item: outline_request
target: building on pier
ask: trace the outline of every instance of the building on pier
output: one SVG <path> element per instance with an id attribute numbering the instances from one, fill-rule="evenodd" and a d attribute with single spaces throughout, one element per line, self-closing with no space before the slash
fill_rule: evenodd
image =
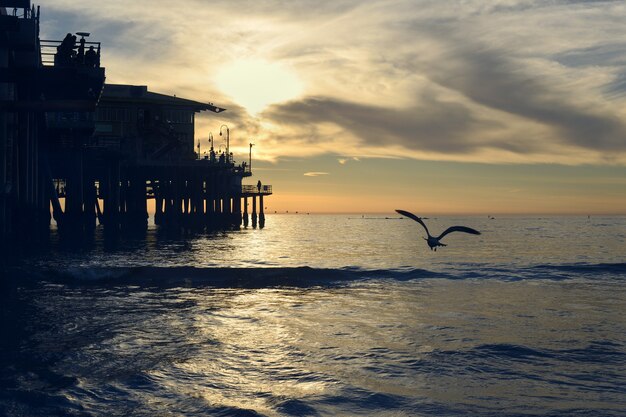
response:
<path id="1" fill-rule="evenodd" d="M 127 159 L 146 160 L 187 160 L 196 158 L 194 150 L 195 138 L 194 125 L 196 112 L 209 111 L 221 114 L 225 109 L 210 104 L 157 93 L 148 90 L 147 86 L 105 84 L 95 116 L 95 131 L 92 142 L 95 146 L 102 146 L 119 150 Z"/>

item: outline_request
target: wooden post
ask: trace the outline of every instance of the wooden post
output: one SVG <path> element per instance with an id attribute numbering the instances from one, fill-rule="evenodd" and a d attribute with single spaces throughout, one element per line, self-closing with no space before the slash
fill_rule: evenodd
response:
<path id="1" fill-rule="evenodd" d="M 136 170 L 132 172 L 129 194 L 130 210 L 129 220 L 133 229 L 140 230 L 145 229 L 147 226 L 148 213 L 147 212 L 146 185 L 145 179 L 141 173 Z"/>
<path id="2" fill-rule="evenodd" d="M 174 183 L 171 176 L 168 176 L 165 182 L 165 209 L 164 226 L 170 226 L 174 223 L 175 215 L 175 206 L 174 202 L 175 198 L 174 193 Z"/>
<path id="3" fill-rule="evenodd" d="M 241 225 L 242 221 L 241 198 L 242 197 L 238 194 L 233 196 L 233 225 L 238 227 Z"/>
<path id="4" fill-rule="evenodd" d="M 108 168 L 108 172 L 106 184 L 106 194 L 104 200 L 104 210 L 105 226 L 108 231 L 119 231 L 120 211 L 120 172 L 119 161 L 115 159 L 109 160 Z"/>
<path id="5" fill-rule="evenodd" d="M 94 229 L 96 226 L 96 213 L 97 195 L 97 191 L 93 180 L 89 175 L 85 180 L 83 194 L 84 192 L 83 217 L 83 223 L 86 229 Z"/>
<path id="6" fill-rule="evenodd" d="M 104 217 L 102 212 L 100 208 L 100 204 L 97 198 L 96 197 L 95 205 L 96 213 L 99 224 L 102 225 L 104 224 Z"/>
<path id="7" fill-rule="evenodd" d="M 155 212 L 154 221 L 155 225 L 161 225 L 163 218 L 163 189 L 162 191 L 163 180 L 159 178 L 158 182 L 155 180 L 152 181 L 152 185 L 155 199 Z"/>
<path id="8" fill-rule="evenodd" d="M 253 205 L 252 210 L 252 227 L 255 228 L 257 227 L 257 219 L 256 200 L 256 195 L 253 195 L 252 198 Z"/>
<path id="9" fill-rule="evenodd" d="M 119 183 L 119 223 L 123 226 L 127 225 L 128 221 L 127 207 L 128 187 L 128 180 L 125 176 L 121 176 Z"/>
<path id="10" fill-rule="evenodd" d="M 260 210 L 259 219 L 259 226 L 260 228 L 264 228 L 265 224 L 264 205 L 263 196 L 261 193 L 259 196 L 259 212 Z"/>
<path id="11" fill-rule="evenodd" d="M 213 226 L 213 220 L 215 211 L 214 194 L 214 174 L 212 171 L 208 176 L 205 181 L 205 203 L 206 201 L 205 222 L 206 226 L 210 228 Z"/>
<path id="12" fill-rule="evenodd" d="M 71 156 L 73 160 L 66 179 L 65 200 L 66 213 L 63 226 L 75 231 L 82 229 L 84 218 L 84 189 L 82 163 L 82 152 L 73 152 Z"/>

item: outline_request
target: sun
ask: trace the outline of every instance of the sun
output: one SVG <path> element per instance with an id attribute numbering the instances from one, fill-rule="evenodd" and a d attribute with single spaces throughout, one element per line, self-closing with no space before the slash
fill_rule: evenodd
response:
<path id="1" fill-rule="evenodd" d="M 244 107 L 252 114 L 258 113 L 271 104 L 284 102 L 297 97 L 303 92 L 302 82 L 292 70 L 281 64 L 258 59 L 244 59 L 231 62 L 217 72 L 215 80 L 218 87 L 227 95 L 234 99 L 236 103 Z"/>

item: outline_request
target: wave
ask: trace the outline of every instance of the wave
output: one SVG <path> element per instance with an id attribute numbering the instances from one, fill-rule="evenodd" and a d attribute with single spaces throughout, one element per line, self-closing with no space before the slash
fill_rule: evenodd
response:
<path id="1" fill-rule="evenodd" d="M 414 268 L 388 269 L 363 269 L 356 267 L 336 268 L 288 267 L 260 267 L 244 268 L 175 266 L 169 267 L 154 266 L 118 267 L 75 267 L 63 270 L 55 269 L 31 269 L 21 268 L 11 271 L 4 275 L 21 283 L 42 281 L 65 284 L 113 284 L 163 287 L 186 286 L 202 286 L 252 288 L 277 287 L 307 287 L 341 285 L 356 281 L 377 280 L 407 281 L 428 279 L 513 281 L 534 280 L 603 279 L 624 279 L 626 275 L 626 263 L 601 264 L 540 265 L 525 267 L 495 267 L 491 265 L 466 265 L 443 272 Z"/>
<path id="2" fill-rule="evenodd" d="M 610 340 L 595 340 L 590 342 L 585 346 L 573 348 L 560 349 L 556 348 L 542 348 L 504 343 L 497 344 L 483 344 L 464 351 L 441 351 L 432 353 L 436 356 L 438 355 L 457 356 L 466 356 L 472 358 L 483 358 L 491 361 L 498 360 L 521 360 L 519 361 L 534 360 L 544 364 L 546 360 L 553 360 L 564 361 L 571 363 L 587 364 L 592 363 L 604 364 L 608 363 L 617 364 L 622 364 L 626 362 L 626 354 L 624 351 L 624 345 Z"/>
<path id="3" fill-rule="evenodd" d="M 279 287 L 307 287 L 335 285 L 359 280 L 378 279 L 393 279 L 399 281 L 444 277 L 447 275 L 420 269 L 402 270 L 363 270 L 355 268 L 331 269 L 304 267 L 228 268 L 167 267 L 140 266 L 142 267 L 97 267 L 73 268 L 62 271 L 56 270 L 48 270 L 37 273 L 37 278 L 58 283 L 77 284 L 119 284 L 163 287 L 184 286 L 204 286 L 250 288 Z"/>
<path id="4" fill-rule="evenodd" d="M 537 269 L 548 269 L 571 273 L 578 273 L 582 274 L 593 273 L 606 273 L 626 275 L 626 263 L 611 263 L 589 264 L 579 263 L 581 264 L 553 265 L 540 265 L 533 267 Z"/>

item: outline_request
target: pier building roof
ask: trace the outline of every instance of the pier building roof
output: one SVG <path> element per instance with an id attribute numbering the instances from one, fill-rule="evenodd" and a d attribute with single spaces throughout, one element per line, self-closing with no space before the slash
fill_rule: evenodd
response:
<path id="1" fill-rule="evenodd" d="M 210 103 L 204 103 L 196 101 L 148 91 L 147 86 L 142 86 L 119 84 L 105 84 L 102 99 L 109 101 L 113 101 L 117 99 L 126 102 L 130 101 L 140 103 L 158 103 L 173 106 L 178 106 L 190 108 L 197 112 L 202 111 L 211 111 L 215 113 L 221 113 L 227 109 L 218 107 Z"/>

